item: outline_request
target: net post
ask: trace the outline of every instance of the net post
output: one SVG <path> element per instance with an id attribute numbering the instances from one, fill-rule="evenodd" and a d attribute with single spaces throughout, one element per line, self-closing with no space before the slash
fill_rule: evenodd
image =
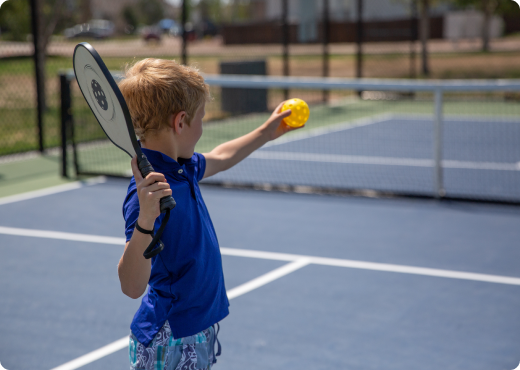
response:
<path id="1" fill-rule="evenodd" d="M 71 97 L 70 82 L 66 72 L 60 72 L 59 76 L 60 82 L 61 111 L 61 150 L 62 154 L 61 169 L 61 175 L 65 178 L 69 178 L 68 169 L 67 143 L 68 141 L 68 130 L 71 120 Z"/>
<path id="2" fill-rule="evenodd" d="M 439 200 L 445 196 L 445 191 L 443 183 L 442 153 L 443 122 L 443 92 L 441 88 L 436 88 L 434 94 L 435 105 L 434 118 L 434 176 L 435 182 L 434 197 Z"/>

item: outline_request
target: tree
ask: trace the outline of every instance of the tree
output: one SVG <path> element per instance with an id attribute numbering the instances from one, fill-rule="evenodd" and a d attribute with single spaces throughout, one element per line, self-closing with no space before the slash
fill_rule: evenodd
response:
<path id="1" fill-rule="evenodd" d="M 131 34 L 138 27 L 139 23 L 139 19 L 133 6 L 128 5 L 123 8 L 122 13 L 123 18 L 125 21 L 127 25 L 127 29 Z"/>
<path id="2" fill-rule="evenodd" d="M 483 15 L 483 19 L 481 32 L 482 46 L 482 52 L 489 52 L 490 42 L 490 29 L 492 18 L 495 13 L 499 7 L 499 0 L 455 0 L 455 3 L 459 6 L 465 8 L 470 7 L 482 10 Z M 513 0 L 509 2 L 514 3 Z"/>
<path id="3" fill-rule="evenodd" d="M 2 4 L 0 15 L 0 28 L 5 39 L 15 41 L 26 41 L 27 35 L 31 33 L 30 9 L 28 0 L 19 0 L 15 1 L 8 1 Z"/>
<path id="4" fill-rule="evenodd" d="M 164 18 L 164 10 L 162 2 L 159 0 L 138 0 L 137 6 L 140 12 L 141 18 L 142 23 L 149 25 L 155 24 Z"/>

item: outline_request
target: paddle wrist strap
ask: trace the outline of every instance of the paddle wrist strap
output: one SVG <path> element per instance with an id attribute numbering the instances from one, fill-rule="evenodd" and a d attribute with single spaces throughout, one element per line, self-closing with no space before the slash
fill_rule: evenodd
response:
<path id="1" fill-rule="evenodd" d="M 136 220 L 135 228 L 140 232 L 144 234 L 148 234 L 153 235 L 154 230 L 152 229 L 153 230 L 148 230 L 143 228 L 139 225 L 137 221 Z"/>

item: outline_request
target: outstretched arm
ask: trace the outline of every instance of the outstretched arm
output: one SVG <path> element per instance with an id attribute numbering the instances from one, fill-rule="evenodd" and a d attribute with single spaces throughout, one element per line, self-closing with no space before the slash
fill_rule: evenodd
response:
<path id="1" fill-rule="evenodd" d="M 291 114 L 291 110 L 281 111 L 284 102 L 282 102 L 274 111 L 268 120 L 262 125 L 248 134 L 220 145 L 208 153 L 202 153 L 206 159 L 206 168 L 204 178 L 217 174 L 219 172 L 227 170 L 244 159 L 267 142 L 275 139 L 288 132 L 296 129 L 285 124 L 282 120 Z"/>

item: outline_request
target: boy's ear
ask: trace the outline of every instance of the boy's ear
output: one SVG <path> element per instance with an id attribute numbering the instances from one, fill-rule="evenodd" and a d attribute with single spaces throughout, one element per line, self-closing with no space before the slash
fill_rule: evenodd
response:
<path id="1" fill-rule="evenodd" d="M 172 119 L 171 123 L 174 133 L 179 134 L 180 134 L 186 125 L 186 113 L 185 111 L 181 111 L 176 114 L 177 115 L 172 115 Z"/>

